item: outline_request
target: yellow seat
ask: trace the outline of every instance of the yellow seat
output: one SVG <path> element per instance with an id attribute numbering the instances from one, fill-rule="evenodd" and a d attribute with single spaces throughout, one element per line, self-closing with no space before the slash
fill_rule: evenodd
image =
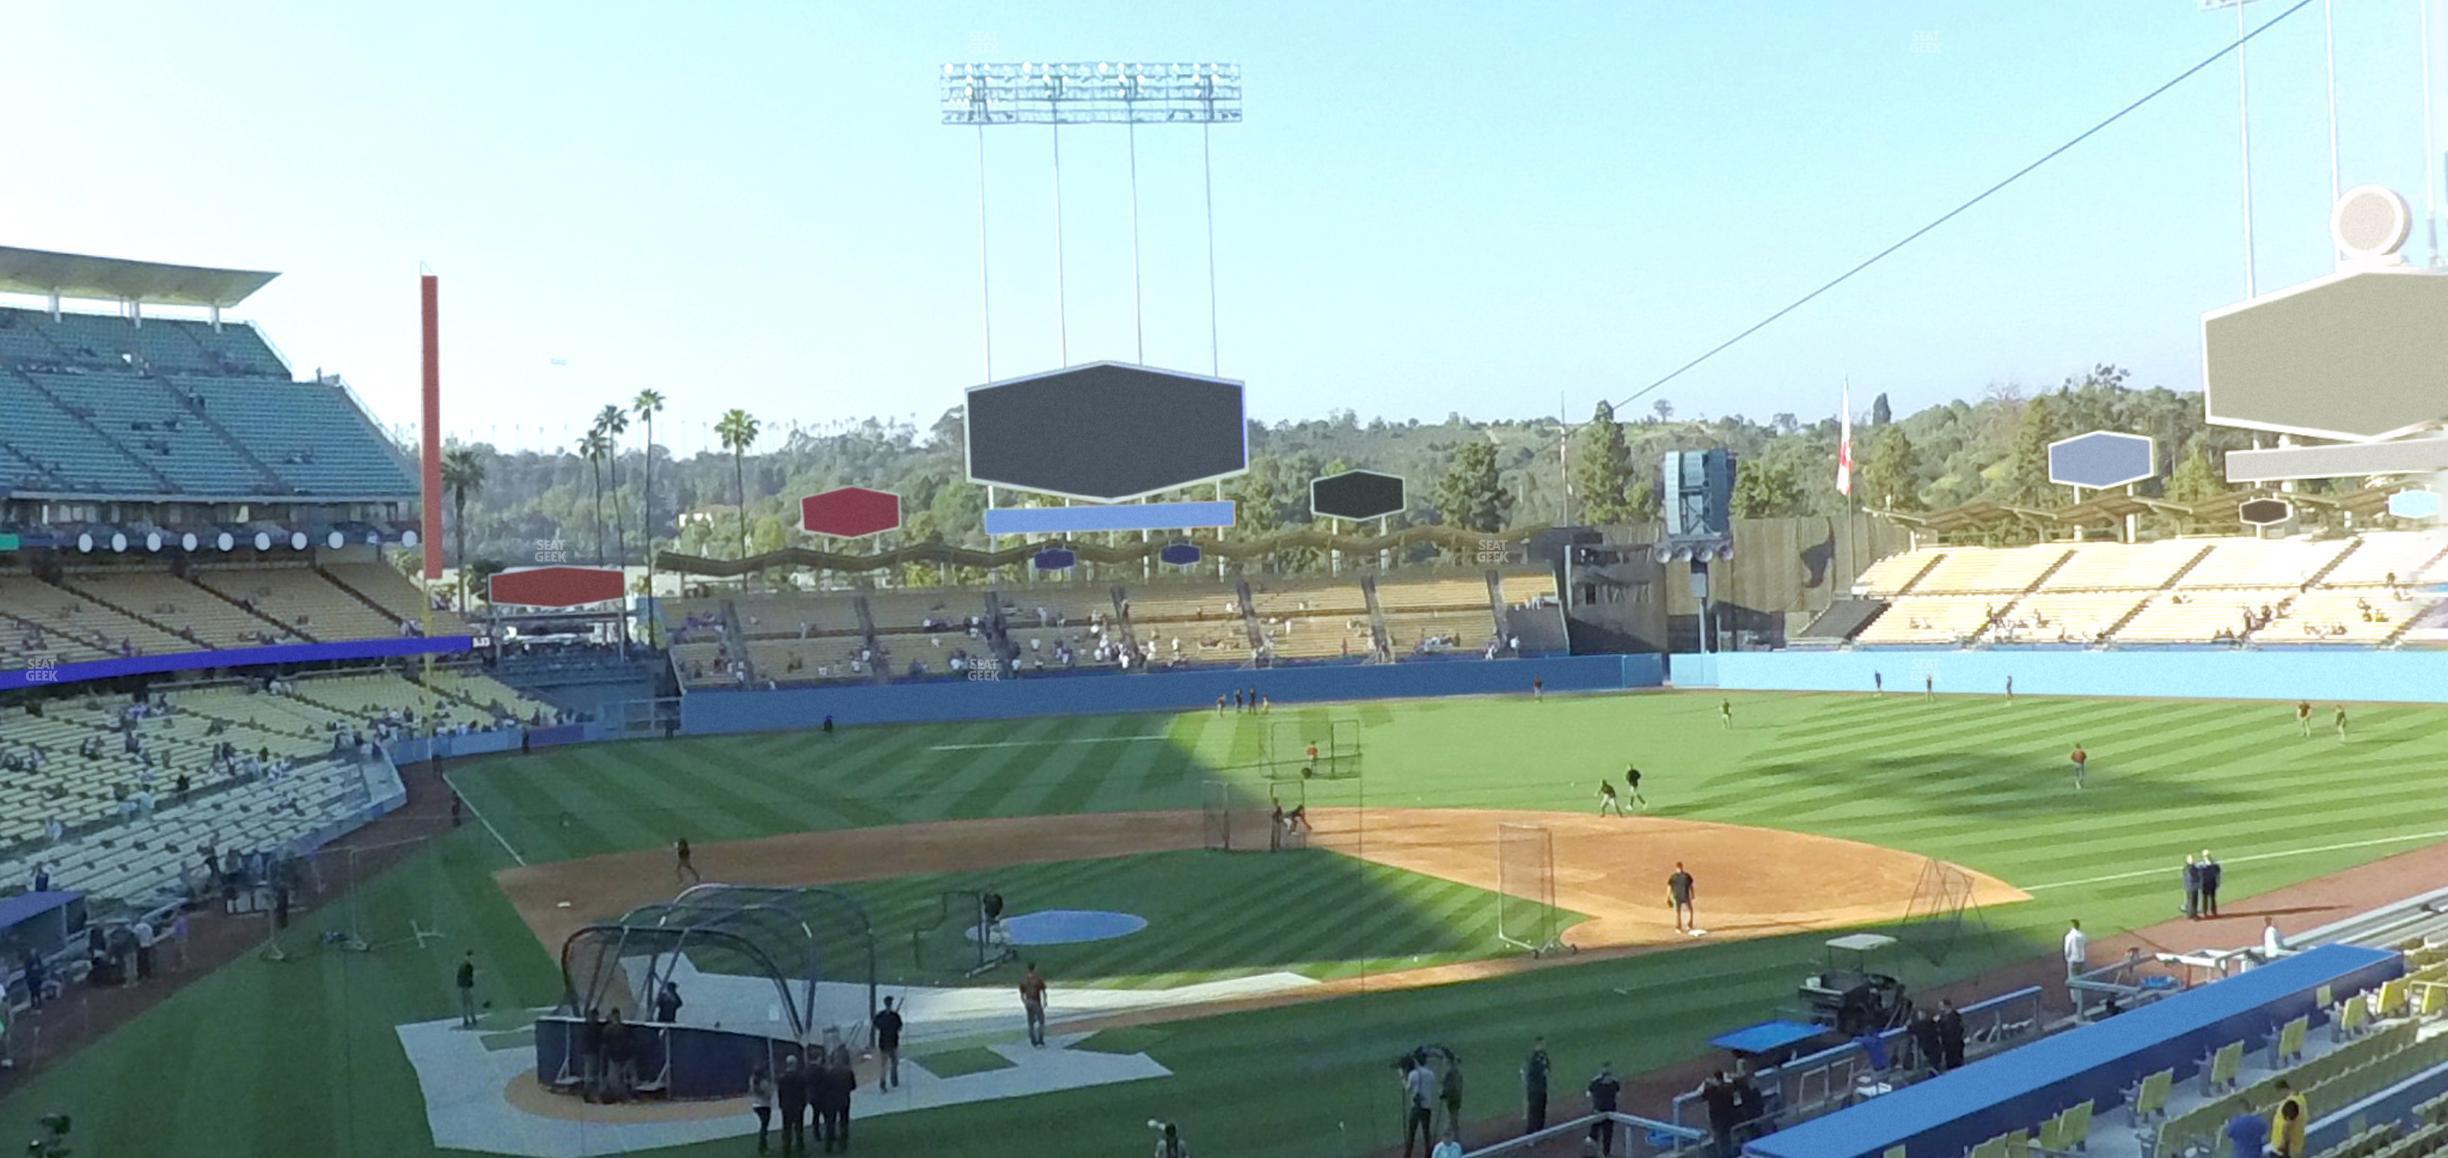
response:
<path id="1" fill-rule="evenodd" d="M 2176 1084 L 2176 1070 L 2166 1069 L 2142 1079 L 2142 1083 L 2134 1090 L 2133 1111 L 2134 1121 L 2139 1122 L 2146 1118 L 2153 1118 L 2167 1112 L 2168 1093 Z"/>
<path id="2" fill-rule="evenodd" d="M 2060 1136 L 2067 1149 L 2081 1150 L 2085 1147 L 2090 1130 L 2094 1105 L 2092 1101 L 2087 1100 L 2067 1110 L 2063 1116 L 2064 1124 Z"/>
<path id="3" fill-rule="evenodd" d="M 2213 1094 L 2234 1087 L 2240 1076 L 2244 1042 L 2237 1040 L 2229 1043 L 2215 1051 L 2205 1073 L 2205 1092 Z"/>
<path id="4" fill-rule="evenodd" d="M 2400 977 L 2384 982 L 2379 992 L 2377 1012 L 2384 1017 L 2402 1012 L 2407 1008 L 2410 982 L 2406 978 Z"/>
<path id="5" fill-rule="evenodd" d="M 2309 1015 L 2301 1015 L 2285 1023 L 2277 1037 L 2274 1047 L 2274 1064 L 2284 1066 L 2301 1058 L 2304 1052 L 2304 1042 L 2309 1023 Z"/>

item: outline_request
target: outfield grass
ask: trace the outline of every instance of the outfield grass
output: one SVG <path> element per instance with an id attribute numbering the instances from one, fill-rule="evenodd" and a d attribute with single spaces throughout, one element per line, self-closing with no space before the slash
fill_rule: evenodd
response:
<path id="1" fill-rule="evenodd" d="M 2227 893 L 2244 910 L 2251 894 L 2378 858 L 2448 833 L 2448 775 L 2433 756 L 2448 737 L 2448 709 L 2361 707 L 2354 744 L 2299 738 L 2284 704 L 1737 694 L 1733 732 L 1718 728 L 1714 694 L 1365 704 L 1332 713 L 1365 724 L 1366 777 L 1310 786 L 1312 803 L 1562 809 L 1590 807 L 1594 776 L 1638 761 L 1657 814 L 1806 830 L 1954 859 L 2033 891 L 2035 901 L 1986 914 L 1995 938 L 1967 943 L 1942 969 L 1908 962 L 1907 981 L 1925 985 L 2049 950 L 2069 916 L 2100 934 L 2172 917 L 2181 854 L 2209 846 L 2228 864 Z M 1475 1064 L 1474 1108 L 1509 1110 L 1516 1059 L 1535 1032 L 1549 1036 L 1562 1095 L 1602 1059 L 1636 1071 L 1700 1053 L 1705 1037 L 1787 1004 L 1817 936 L 1723 944 L 1438 989 L 1408 990 L 1168 1025 L 1149 1050 L 1177 1079 L 875 1119 L 861 1130 L 862 1149 L 937 1155 L 1138 1153 L 1150 1115 L 1182 1121 L 1200 1151 L 1247 1155 L 1361 1154 L 1398 1137 L 1390 1057 L 1419 1042 L 1447 1043 Z M 1196 806 L 1202 779 L 1257 780 L 1254 763 L 1270 720 L 1206 714 L 1045 720 L 576 748 L 479 764 L 455 773 L 472 803 L 530 861 L 660 845 L 682 831 L 700 844 L 768 833 L 972 816 Z M 142 1153 L 167 1144 L 195 1155 L 428 1155 L 418 1095 L 391 1026 L 447 1014 L 450 950 L 325 956 L 302 942 L 293 964 L 236 963 L 146 1018 L 33 1080 L 0 1105 L 0 1136 L 31 1137 L 33 1118 L 56 1108 L 79 1116 L 79 1153 Z M 508 858 L 475 825 L 378 883 L 374 906 L 453 901 L 450 937 L 479 947 L 489 993 L 506 1004 L 548 1004 L 559 989 L 553 963 L 487 879 Z M 2070 790 L 2063 754 L 2078 741 L 2093 753 L 2090 789 Z M 1323 951 L 1383 956 L 1382 946 L 1355 944 Z M 674 1152 L 731 1155 L 736 1143 Z M 1261 912 L 1276 900 L 1260 892 L 1242 903 Z"/>
<path id="2" fill-rule="evenodd" d="M 1012 866 L 986 874 L 927 874 L 834 886 L 863 902 L 882 945 L 877 979 L 885 984 L 960 985 L 962 977 L 916 969 L 909 934 L 928 926 L 939 958 L 953 954 L 961 918 L 944 925 L 940 896 L 945 890 L 994 888 L 1016 903 L 1015 912 L 1052 908 L 1099 909 L 1135 914 L 1149 921 L 1145 930 L 1115 940 L 1029 947 L 1028 956 L 1061 984 L 1116 988 L 1165 988 L 1273 971 L 1290 971 L 1321 980 L 1490 957 L 1506 949 L 1496 938 L 1495 894 L 1456 882 L 1319 851 L 1297 856 L 1219 856 L 1194 850 Z M 1008 974 L 989 973 L 965 983 L 1003 988 L 1013 983 Z"/>

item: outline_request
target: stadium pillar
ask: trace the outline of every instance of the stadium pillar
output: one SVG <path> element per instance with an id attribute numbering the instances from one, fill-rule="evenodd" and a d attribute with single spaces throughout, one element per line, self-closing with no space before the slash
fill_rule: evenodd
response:
<path id="1" fill-rule="evenodd" d="M 423 554 L 423 575 L 428 584 L 439 579 L 442 571 L 441 520 L 442 491 L 439 364 L 438 359 L 438 278 L 428 272 L 420 277 L 421 315 L 422 397 L 421 531 Z"/>

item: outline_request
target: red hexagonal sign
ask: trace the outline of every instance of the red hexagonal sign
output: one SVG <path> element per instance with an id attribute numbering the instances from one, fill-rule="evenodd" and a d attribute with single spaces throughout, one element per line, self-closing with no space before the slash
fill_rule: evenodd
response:
<path id="1" fill-rule="evenodd" d="M 802 527 L 806 532 L 846 538 L 860 538 L 895 529 L 901 525 L 900 499 L 898 494 L 850 485 L 802 498 Z"/>
<path id="2" fill-rule="evenodd" d="M 623 596 L 623 575 L 618 568 L 549 565 L 511 569 L 491 575 L 488 584 L 488 596 L 492 603 L 547 607 L 569 607 L 622 600 Z"/>

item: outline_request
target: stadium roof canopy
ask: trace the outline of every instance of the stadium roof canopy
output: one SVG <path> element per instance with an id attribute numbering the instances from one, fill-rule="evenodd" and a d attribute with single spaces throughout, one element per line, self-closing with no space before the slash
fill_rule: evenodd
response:
<path id="1" fill-rule="evenodd" d="M 274 272 L 207 268 L 0 246 L 0 292 L 184 306 L 222 308 L 237 305 L 279 275 Z"/>

